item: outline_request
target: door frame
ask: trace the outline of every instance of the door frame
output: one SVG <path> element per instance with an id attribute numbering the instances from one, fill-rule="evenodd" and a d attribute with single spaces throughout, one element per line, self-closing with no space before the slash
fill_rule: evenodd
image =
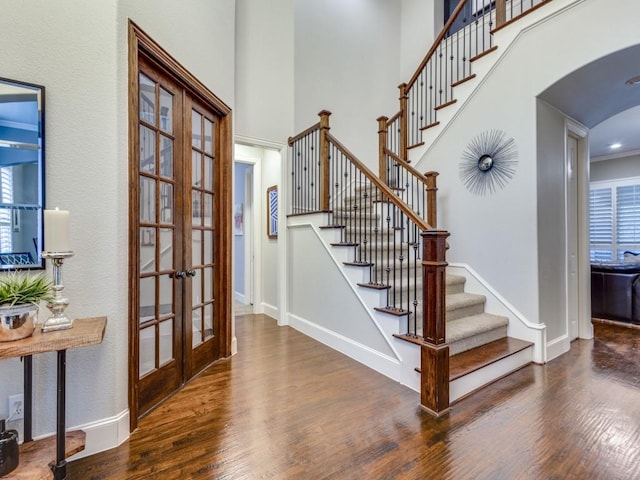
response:
<path id="1" fill-rule="evenodd" d="M 565 165 L 565 262 L 566 288 L 565 293 L 567 338 L 571 338 L 571 327 L 569 323 L 571 309 L 578 319 L 578 338 L 588 339 L 593 337 L 593 328 L 591 322 L 591 297 L 589 245 L 589 157 L 588 128 L 573 120 L 565 119 L 565 143 L 564 147 Z M 576 198 L 568 198 L 569 180 L 566 170 L 568 160 L 567 158 L 568 136 L 577 138 L 578 148 L 576 166 Z M 577 273 L 576 277 L 578 297 L 575 305 L 569 305 L 570 278 L 570 247 L 568 243 L 571 237 L 576 238 L 577 264 Z M 568 209 L 577 207 L 577 232 L 569 233 L 569 216 Z"/>
<path id="2" fill-rule="evenodd" d="M 259 276 L 256 271 L 261 264 L 260 251 L 258 247 L 257 235 L 259 228 L 259 214 L 261 207 L 259 191 L 260 193 L 261 164 L 261 158 L 249 156 L 234 153 L 234 164 L 242 164 L 252 166 L 245 173 L 243 181 L 245 189 L 244 233 L 245 237 L 244 248 L 244 298 L 245 304 L 252 304 L 253 313 L 264 313 L 256 311 L 256 307 L 261 301 L 261 290 L 258 282 Z M 238 180 L 233 180 L 235 185 Z"/>
<path id="3" fill-rule="evenodd" d="M 254 276 L 255 264 L 255 230 L 254 212 L 256 211 L 254 203 L 255 199 L 254 189 L 255 185 L 254 167 L 252 164 L 251 168 L 246 170 L 244 179 L 245 189 L 245 197 L 248 222 L 245 222 L 246 232 L 250 241 L 245 243 L 245 250 L 244 279 L 245 303 L 253 306 L 255 303 L 255 280 Z"/>
<path id="4" fill-rule="evenodd" d="M 129 165 L 136 161 L 138 138 L 137 120 L 138 112 L 138 71 L 139 55 L 143 54 L 169 75 L 178 85 L 187 90 L 193 96 L 220 114 L 219 147 L 221 167 L 221 184 L 227 187 L 216 193 L 216 200 L 219 205 L 221 223 L 216 226 L 219 230 L 216 257 L 216 269 L 220 274 L 217 290 L 216 312 L 217 316 L 223 324 L 220 329 L 220 357 L 227 357 L 231 354 L 232 324 L 232 285 L 231 262 L 232 190 L 231 185 L 233 157 L 232 152 L 233 145 L 231 109 L 129 18 L 128 25 L 128 98 L 129 108 L 128 127 L 129 131 L 128 154 Z M 137 278 L 130 274 L 128 279 L 129 287 L 128 307 L 129 343 L 129 390 L 128 395 L 130 415 L 130 432 L 137 427 L 139 412 L 137 402 L 139 346 L 138 329 L 133 320 L 137 317 Z M 129 175 L 129 235 L 130 243 L 136 235 L 137 201 L 132 192 L 137 192 L 137 179 Z M 129 271 L 133 269 L 132 254 L 135 250 L 130 244 L 128 256 L 129 260 Z"/>
<path id="5" fill-rule="evenodd" d="M 287 244 L 288 240 L 286 224 L 288 200 L 289 177 L 286 173 L 288 162 L 288 145 L 263 139 L 235 134 L 233 143 L 265 150 L 271 150 L 279 153 L 281 173 L 278 185 L 278 218 L 281 218 L 277 241 L 278 269 L 278 299 L 277 312 L 271 312 L 268 314 L 275 316 L 279 326 L 288 325 L 288 302 L 287 289 L 288 253 Z M 265 208 L 265 195 L 267 186 L 263 180 L 261 160 L 254 167 L 254 209 L 255 225 L 254 236 L 256 240 L 254 277 L 255 293 L 254 313 L 264 313 L 264 308 L 262 290 L 262 255 L 261 248 L 263 237 L 266 233 L 266 215 L 261 215 Z"/>

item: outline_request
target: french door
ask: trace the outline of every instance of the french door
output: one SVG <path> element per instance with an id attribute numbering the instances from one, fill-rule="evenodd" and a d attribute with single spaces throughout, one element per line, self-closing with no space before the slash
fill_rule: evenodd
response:
<path id="1" fill-rule="evenodd" d="M 230 155 L 225 115 L 184 85 L 152 57 L 136 50 L 135 72 L 129 72 L 132 86 L 130 109 L 130 176 L 131 180 L 130 305 L 130 404 L 133 428 L 137 419 L 180 388 L 183 384 L 212 362 L 229 354 L 230 312 L 229 258 L 228 219 L 230 185 L 225 182 Z"/>

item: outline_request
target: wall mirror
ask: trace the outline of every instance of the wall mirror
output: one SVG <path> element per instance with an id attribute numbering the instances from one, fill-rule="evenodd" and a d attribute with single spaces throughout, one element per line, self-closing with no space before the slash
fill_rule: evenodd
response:
<path id="1" fill-rule="evenodd" d="M 31 269 L 45 268 L 41 254 L 43 247 L 44 163 L 44 87 L 12 80 L 0 78 L 0 270 Z"/>

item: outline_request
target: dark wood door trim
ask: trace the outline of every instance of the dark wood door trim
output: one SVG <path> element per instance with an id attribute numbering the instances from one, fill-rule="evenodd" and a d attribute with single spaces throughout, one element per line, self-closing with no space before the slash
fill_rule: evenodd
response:
<path id="1" fill-rule="evenodd" d="M 129 165 L 136 161 L 138 142 L 137 118 L 138 114 L 138 82 L 139 60 L 141 55 L 156 65 L 197 99 L 212 109 L 220 116 L 219 136 L 215 154 L 220 164 L 220 174 L 216 176 L 217 200 L 219 204 L 218 232 L 216 236 L 217 244 L 215 261 L 218 266 L 218 283 L 216 305 L 216 314 L 221 322 L 219 345 L 221 357 L 228 357 L 231 352 L 232 331 L 231 238 L 232 204 L 231 172 L 232 166 L 232 117 L 230 108 L 130 19 L 128 29 L 129 68 L 128 77 L 129 103 Z M 139 413 L 137 405 L 138 391 L 138 364 L 139 352 L 138 331 L 135 322 L 129 321 L 129 389 L 130 428 L 132 432 L 137 426 Z M 130 175 L 129 182 L 129 239 L 137 239 L 138 198 L 132 193 L 137 191 L 138 177 Z M 130 274 L 128 282 L 129 290 L 129 320 L 137 317 L 137 298 L 135 298 L 137 276 Z"/>

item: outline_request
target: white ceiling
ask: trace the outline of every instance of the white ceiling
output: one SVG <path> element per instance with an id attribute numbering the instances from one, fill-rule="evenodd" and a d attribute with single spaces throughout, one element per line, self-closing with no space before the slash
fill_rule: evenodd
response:
<path id="1" fill-rule="evenodd" d="M 637 152 L 640 153 L 640 105 L 619 113 L 602 122 L 591 129 L 589 134 L 590 144 L 590 152 L 592 159 L 599 157 L 604 157 L 612 155 L 617 156 L 621 156 L 625 153 Z M 616 143 L 623 144 L 619 149 L 611 149 L 610 145 Z M 640 89 L 640 84 L 634 88 Z"/>
<path id="2" fill-rule="evenodd" d="M 640 85 L 627 85 L 625 81 L 640 74 L 640 44 L 601 58 L 576 70 L 557 82 L 542 93 L 539 97 L 564 112 L 590 129 L 590 149 L 592 158 L 612 155 L 621 156 L 625 153 L 640 151 Z M 623 143 L 622 147 L 614 151 L 608 147 L 615 142 Z"/>

